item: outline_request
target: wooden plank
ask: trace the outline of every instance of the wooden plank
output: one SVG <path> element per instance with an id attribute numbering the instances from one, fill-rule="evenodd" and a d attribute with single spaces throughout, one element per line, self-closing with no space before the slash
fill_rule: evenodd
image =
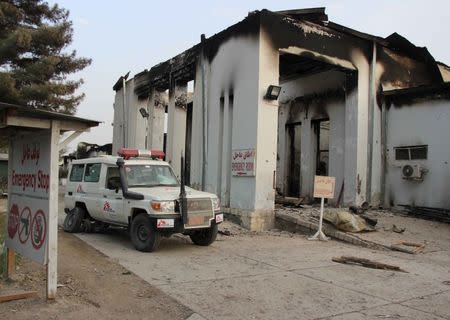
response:
<path id="1" fill-rule="evenodd" d="M 90 131 L 90 127 L 88 124 L 77 122 L 79 121 L 60 120 L 59 123 L 60 130 L 65 131 L 81 131 L 88 132 Z"/>
<path id="2" fill-rule="evenodd" d="M 33 297 L 37 297 L 38 295 L 37 291 L 28 291 L 26 292 L 25 292 L 9 294 L 0 295 L 0 303 L 16 300 L 24 299 Z"/>
<path id="3" fill-rule="evenodd" d="M 43 119 L 27 117 L 20 116 L 14 115 L 7 115 L 6 117 L 5 126 L 13 126 L 30 128 L 45 129 L 51 129 L 51 125 L 52 121 L 47 119 Z M 62 121 L 57 121 L 61 124 L 59 126 L 61 130 L 66 131 L 84 131 L 88 132 L 90 129 L 90 125 L 76 121 L 64 120 L 60 120 Z"/>
<path id="4" fill-rule="evenodd" d="M 51 136 L 50 161 L 50 178 L 49 201 L 49 211 L 48 234 L 48 248 L 47 252 L 48 256 L 47 273 L 47 299 L 52 300 L 56 298 L 57 284 L 57 253 L 58 219 L 58 174 L 59 152 L 60 126 L 59 121 L 52 121 Z"/>
<path id="5" fill-rule="evenodd" d="M 7 278 L 11 278 L 15 273 L 15 252 L 11 249 L 8 248 L 7 251 L 7 271 L 6 269 L 7 274 Z M 8 185 L 7 190 L 9 196 L 11 194 L 12 182 L 11 164 L 13 160 L 12 151 L 14 146 L 10 138 L 9 142 L 8 159 L 8 163 L 10 164 L 8 170 Z M 8 196 L 7 203 L 7 211 L 8 213 L 11 207 L 11 198 L 12 197 Z"/>
<path id="6" fill-rule="evenodd" d="M 332 258 L 333 263 L 334 262 L 346 264 L 351 264 L 358 265 L 369 268 L 387 270 L 402 272 L 408 273 L 404 270 L 397 266 L 387 264 L 363 258 L 361 258 L 350 256 L 342 256 L 340 257 L 336 257 Z"/>
<path id="7" fill-rule="evenodd" d="M 7 251 L 7 278 L 11 278 L 15 273 L 15 252 L 11 249 L 8 248 Z"/>
<path id="8" fill-rule="evenodd" d="M 12 115 L 7 115 L 6 122 L 6 126 L 15 126 L 32 128 L 45 129 L 50 129 L 51 123 L 51 121 L 46 119 L 29 118 Z"/>

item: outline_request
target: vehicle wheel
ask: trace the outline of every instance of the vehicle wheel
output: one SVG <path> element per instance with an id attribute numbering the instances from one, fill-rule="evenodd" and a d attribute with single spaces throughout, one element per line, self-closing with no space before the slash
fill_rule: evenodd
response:
<path id="1" fill-rule="evenodd" d="M 134 246 L 138 251 L 151 252 L 156 250 L 159 245 L 161 238 L 160 234 L 152 223 L 150 219 L 145 213 L 141 213 L 134 218 L 131 224 L 130 234 L 132 242 Z"/>
<path id="2" fill-rule="evenodd" d="M 83 208 L 79 207 L 75 207 L 72 211 L 67 214 L 63 224 L 64 230 L 65 231 L 71 233 L 76 233 L 81 231 L 82 227 L 82 221 L 85 216 L 85 211 Z"/>
<path id="3" fill-rule="evenodd" d="M 213 243 L 216 239 L 218 231 L 218 226 L 216 223 L 215 225 L 209 228 L 195 231 L 194 233 L 190 234 L 190 237 L 193 243 L 200 246 L 208 246 Z"/>

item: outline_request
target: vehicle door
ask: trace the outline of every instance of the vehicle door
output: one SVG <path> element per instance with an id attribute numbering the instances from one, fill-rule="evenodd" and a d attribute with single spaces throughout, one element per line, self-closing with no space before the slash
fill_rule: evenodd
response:
<path id="1" fill-rule="evenodd" d="M 102 219 L 102 212 L 100 209 L 100 201 L 102 196 L 101 192 L 99 188 L 100 184 L 100 180 L 102 165 L 101 163 L 87 163 L 85 166 L 85 170 L 83 182 L 84 182 L 82 186 L 84 195 L 84 201 L 86 205 L 88 211 L 91 217 L 98 219 Z"/>
<path id="2" fill-rule="evenodd" d="M 77 201 L 84 202 L 84 194 L 80 192 L 82 189 L 83 178 L 84 172 L 84 168 L 85 164 L 74 164 L 70 166 L 69 171 L 70 172 L 66 186 L 66 192 L 64 200 L 65 200 L 65 207 L 70 209 L 74 208 Z"/>
<path id="3" fill-rule="evenodd" d="M 128 223 L 128 218 L 126 212 L 124 212 L 124 201 L 122 192 L 121 188 L 119 170 L 117 166 L 109 166 L 105 165 L 106 174 L 104 180 L 101 184 L 101 188 L 100 190 L 102 194 L 101 202 L 101 208 L 104 221 L 113 223 L 124 224 Z"/>

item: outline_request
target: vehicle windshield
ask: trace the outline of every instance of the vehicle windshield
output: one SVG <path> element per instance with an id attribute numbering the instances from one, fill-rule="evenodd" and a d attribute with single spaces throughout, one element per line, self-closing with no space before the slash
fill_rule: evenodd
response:
<path id="1" fill-rule="evenodd" d="M 177 186 L 179 185 L 178 181 L 173 172 L 169 166 L 157 165 L 126 165 L 125 170 L 127 179 L 128 187 L 144 187 L 167 186 Z"/>

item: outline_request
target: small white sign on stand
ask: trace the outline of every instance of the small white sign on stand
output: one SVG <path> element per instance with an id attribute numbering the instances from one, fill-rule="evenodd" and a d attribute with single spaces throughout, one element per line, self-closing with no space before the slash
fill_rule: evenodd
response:
<path id="1" fill-rule="evenodd" d="M 321 198 L 321 202 L 319 222 L 319 230 L 311 237 L 307 240 L 318 240 L 327 241 L 328 237 L 323 233 L 322 229 L 323 221 L 324 203 L 324 199 L 327 198 L 331 199 L 334 197 L 335 187 L 335 177 L 321 176 L 315 176 L 314 181 L 314 198 Z"/>

